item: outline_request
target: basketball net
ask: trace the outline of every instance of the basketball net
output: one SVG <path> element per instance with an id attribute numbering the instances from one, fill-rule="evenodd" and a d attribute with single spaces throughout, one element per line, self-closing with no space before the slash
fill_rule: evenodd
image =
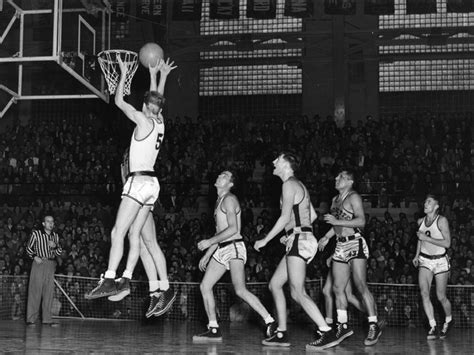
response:
<path id="1" fill-rule="evenodd" d="M 124 87 L 124 95 L 130 95 L 131 82 L 138 66 L 138 62 L 137 60 L 138 56 L 135 52 L 124 50 L 108 50 L 98 53 L 98 59 L 99 63 L 107 83 L 109 92 L 112 96 L 115 92 L 121 76 L 120 69 L 117 58 L 119 55 L 127 68 L 127 69 Z"/>

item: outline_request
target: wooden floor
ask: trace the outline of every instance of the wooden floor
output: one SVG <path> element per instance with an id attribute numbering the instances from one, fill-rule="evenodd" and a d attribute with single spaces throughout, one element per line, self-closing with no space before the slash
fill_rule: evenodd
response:
<path id="1" fill-rule="evenodd" d="M 290 337 L 292 345 L 289 349 L 268 348 L 261 345 L 262 333 L 258 327 L 247 323 L 221 324 L 224 339 L 221 344 L 202 344 L 196 345 L 192 343 L 192 335 L 203 330 L 203 325 L 195 322 L 159 321 L 147 324 L 136 322 L 92 320 L 66 320 L 62 319 L 59 327 L 54 328 L 47 326 L 26 327 L 24 323 L 19 321 L 0 321 L 0 353 L 55 354 L 65 353 L 72 354 L 108 354 L 112 353 L 133 354 L 261 354 L 296 354 L 305 353 L 305 344 L 312 339 L 312 333 L 308 326 L 292 325 Z M 474 340 L 474 329 L 454 329 L 445 340 L 427 341 L 425 329 L 412 329 L 386 328 L 378 344 L 372 347 L 364 347 L 363 342 L 365 330 L 358 328 L 353 336 L 337 347 L 323 352 L 327 354 L 426 354 L 434 355 L 443 354 L 473 354 Z"/>

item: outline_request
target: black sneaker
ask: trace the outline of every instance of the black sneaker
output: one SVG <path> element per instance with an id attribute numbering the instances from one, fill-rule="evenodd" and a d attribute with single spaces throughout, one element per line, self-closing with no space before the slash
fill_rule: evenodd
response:
<path id="1" fill-rule="evenodd" d="M 114 295 L 108 297 L 108 300 L 115 302 L 121 301 L 124 298 L 130 294 L 130 279 L 128 278 L 123 277 L 116 280 L 115 279 L 117 289 L 117 293 Z"/>
<path id="2" fill-rule="evenodd" d="M 342 340 L 337 338 L 336 335 L 335 331 L 332 329 L 328 331 L 324 331 L 318 330 L 316 333 L 316 339 L 312 342 L 306 345 L 306 350 L 320 350 L 328 348 L 333 347 L 339 344 Z"/>
<path id="3" fill-rule="evenodd" d="M 437 326 L 432 326 L 434 327 L 431 327 L 427 335 L 427 339 L 429 340 L 433 340 L 438 338 L 438 331 Z"/>
<path id="4" fill-rule="evenodd" d="M 440 331 L 439 337 L 440 339 L 444 339 L 449 331 L 454 325 L 454 319 L 453 319 L 448 323 L 444 322 L 442 329 Z"/>
<path id="5" fill-rule="evenodd" d="M 378 341 L 378 340 L 382 333 L 382 331 L 378 323 L 372 322 L 374 323 L 369 323 L 369 327 L 368 334 L 365 340 L 364 341 L 364 345 L 368 346 L 375 345 Z"/>
<path id="6" fill-rule="evenodd" d="M 336 333 L 336 338 L 339 339 L 339 342 L 350 336 L 354 333 L 352 329 L 346 324 L 348 323 L 336 323 L 335 331 Z"/>
<path id="7" fill-rule="evenodd" d="M 208 329 L 206 332 L 196 335 L 193 336 L 193 342 L 222 342 L 222 335 L 219 327 L 208 327 Z"/>
<path id="8" fill-rule="evenodd" d="M 268 338 L 264 339 L 261 343 L 266 346 L 271 346 L 288 347 L 291 345 L 287 337 L 287 332 L 285 331 L 281 331 L 277 329 L 278 330 L 274 331 L 273 335 Z"/>
<path id="9" fill-rule="evenodd" d="M 170 309 L 174 302 L 176 298 L 176 292 L 174 292 L 170 287 L 168 290 L 159 293 L 161 293 L 155 306 L 152 315 L 157 317 L 160 316 L 165 313 Z"/>
<path id="10" fill-rule="evenodd" d="M 266 324 L 266 329 L 265 334 L 266 338 L 270 338 L 275 332 L 277 330 L 277 326 L 278 326 L 276 321 L 269 322 L 271 323 Z"/>
<path id="11" fill-rule="evenodd" d="M 114 279 L 110 278 L 103 278 L 101 275 L 101 278 L 98 283 L 98 286 L 85 295 L 85 299 L 96 299 L 98 298 L 111 296 L 116 294 L 117 292 L 117 287 L 116 287 Z"/>
<path id="12" fill-rule="evenodd" d="M 149 305 L 145 315 L 147 317 L 145 318 L 149 318 L 154 314 L 152 313 L 156 310 L 157 304 L 162 294 L 162 293 L 159 289 L 155 291 L 150 293 L 149 296 Z"/>

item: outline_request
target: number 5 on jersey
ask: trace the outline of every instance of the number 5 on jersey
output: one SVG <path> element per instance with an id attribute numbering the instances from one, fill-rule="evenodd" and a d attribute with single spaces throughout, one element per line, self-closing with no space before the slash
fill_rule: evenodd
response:
<path id="1" fill-rule="evenodd" d="M 163 133 L 158 133 L 157 139 L 155 147 L 156 150 L 160 150 L 164 135 Z"/>

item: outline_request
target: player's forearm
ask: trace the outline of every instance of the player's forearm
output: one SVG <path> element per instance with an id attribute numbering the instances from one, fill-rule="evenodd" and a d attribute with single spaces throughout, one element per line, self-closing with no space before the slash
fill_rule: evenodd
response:
<path id="1" fill-rule="evenodd" d="M 156 74 L 152 73 L 150 73 L 150 91 L 157 91 L 157 83 Z"/>
<path id="2" fill-rule="evenodd" d="M 218 233 L 210 239 L 211 244 L 216 245 L 221 242 L 233 236 L 237 233 L 237 229 L 236 226 L 230 226 Z"/>
<path id="3" fill-rule="evenodd" d="M 332 225 L 336 226 L 350 228 L 364 228 L 365 226 L 365 218 L 364 218 L 359 217 L 352 220 L 338 220 Z"/>
<path id="4" fill-rule="evenodd" d="M 285 226 L 288 222 L 288 219 L 281 216 L 277 221 L 273 227 L 270 231 L 265 238 L 265 239 L 267 242 L 267 243 L 273 239 L 274 238 L 283 230 Z"/>
<path id="5" fill-rule="evenodd" d="M 449 248 L 450 246 L 450 241 L 446 239 L 432 239 L 432 238 L 428 240 L 425 241 L 427 242 L 434 245 L 446 248 Z"/>
<path id="6" fill-rule="evenodd" d="M 115 96 L 115 104 L 119 107 L 121 107 L 121 105 L 124 101 L 123 98 L 124 94 L 124 90 L 125 80 L 126 79 L 125 75 L 122 75 L 120 80 L 117 86 Z"/>
<path id="7" fill-rule="evenodd" d="M 418 257 L 420 252 L 421 246 L 421 242 L 419 241 L 418 240 L 417 245 L 415 257 Z"/>
<path id="8" fill-rule="evenodd" d="M 336 234 L 334 228 L 330 228 L 326 234 L 324 236 L 325 238 L 330 239 Z"/>
<path id="9" fill-rule="evenodd" d="M 157 90 L 159 94 L 164 95 L 165 86 L 167 79 L 168 74 L 165 74 L 161 73 L 160 75 L 160 79 Z M 155 81 L 156 83 L 156 78 Z"/>

